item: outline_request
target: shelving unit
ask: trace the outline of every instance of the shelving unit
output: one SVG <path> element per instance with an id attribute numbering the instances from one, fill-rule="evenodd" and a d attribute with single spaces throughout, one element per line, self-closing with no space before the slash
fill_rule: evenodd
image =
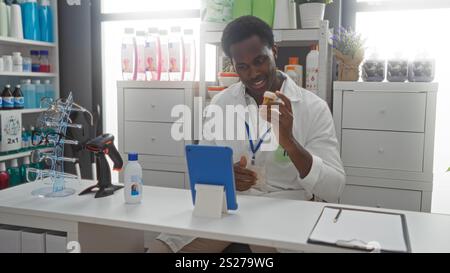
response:
<path id="1" fill-rule="evenodd" d="M 0 45 L 23 45 L 41 47 L 53 48 L 57 47 L 57 44 L 55 43 L 51 43 L 38 41 L 22 39 L 18 39 L 9 37 L 0 37 Z"/>
<path id="2" fill-rule="evenodd" d="M 51 67 L 51 73 L 21 72 L 0 72 L 0 93 L 6 84 L 14 85 L 19 84 L 22 79 L 38 79 L 45 80 L 50 79 L 54 87 L 56 97 L 60 96 L 59 60 L 58 25 L 58 0 L 50 0 L 52 6 L 54 19 L 53 20 L 54 24 L 53 28 L 54 32 L 54 38 L 55 42 L 51 43 L 31 40 L 19 39 L 8 37 L 0 37 L 0 57 L 4 55 L 12 55 L 13 52 L 21 52 L 23 57 L 30 57 L 30 50 L 49 50 L 49 59 Z M 25 109 L 21 110 L 0 111 L 0 113 L 16 111 L 22 113 L 22 127 L 29 128 L 29 126 L 34 125 L 38 114 L 44 112 L 46 109 Z M 31 153 L 31 151 L 27 152 L 18 153 L 0 156 L 0 162 L 6 162 L 12 159 L 28 157 Z"/>
<path id="3" fill-rule="evenodd" d="M 54 73 L 49 73 L 31 72 L 0 72 L 0 76 L 9 77 L 30 77 L 34 78 L 38 77 L 39 78 L 57 78 L 58 76 L 58 74 Z"/>
<path id="4" fill-rule="evenodd" d="M 59 55 L 58 32 L 58 0 L 50 0 L 53 9 L 54 35 L 55 42 L 51 43 L 31 40 L 19 39 L 8 37 L 0 37 L 0 56 L 7 55 L 12 55 L 12 52 L 21 52 L 23 56 L 30 56 L 30 50 L 49 50 L 49 59 L 51 66 L 51 73 L 29 73 L 19 72 L 21 73 L 13 72 L 0 72 L 0 87 L 2 87 L 6 84 L 13 84 L 11 85 L 19 84 L 20 80 L 28 78 L 37 79 L 35 78 L 50 79 L 54 86 L 56 96 L 59 97 L 60 92 L 59 65 Z"/>
<path id="5" fill-rule="evenodd" d="M 0 162 L 3 162 L 8 161 L 13 159 L 17 159 L 24 158 L 30 156 L 33 151 L 25 151 L 27 152 L 23 152 L 12 154 L 11 154 L 0 156 Z M 52 148 L 44 148 L 40 149 L 37 149 L 43 152 L 47 152 L 52 150 Z"/>

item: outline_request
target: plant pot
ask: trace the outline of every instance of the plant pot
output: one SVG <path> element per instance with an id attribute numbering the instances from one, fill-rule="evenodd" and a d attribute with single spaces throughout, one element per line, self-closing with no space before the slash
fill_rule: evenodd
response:
<path id="1" fill-rule="evenodd" d="M 359 79 L 360 72 L 359 65 L 349 64 L 347 64 L 343 62 L 338 62 L 338 81 L 358 81 Z"/>
<path id="2" fill-rule="evenodd" d="M 301 28 L 305 29 L 306 28 L 320 28 L 320 24 L 322 20 L 323 22 L 325 12 L 326 4 L 322 3 L 305 3 L 299 5 L 300 16 L 301 22 Z"/>

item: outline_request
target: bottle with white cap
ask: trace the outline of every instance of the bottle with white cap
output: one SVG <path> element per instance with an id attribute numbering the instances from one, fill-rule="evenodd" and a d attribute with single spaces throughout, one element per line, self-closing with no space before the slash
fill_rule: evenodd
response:
<path id="1" fill-rule="evenodd" d="M 128 204 L 137 204 L 142 201 L 143 193 L 142 167 L 138 162 L 138 153 L 130 153 L 128 159 L 128 163 L 125 169 L 124 176 L 124 186 L 125 202 Z"/>

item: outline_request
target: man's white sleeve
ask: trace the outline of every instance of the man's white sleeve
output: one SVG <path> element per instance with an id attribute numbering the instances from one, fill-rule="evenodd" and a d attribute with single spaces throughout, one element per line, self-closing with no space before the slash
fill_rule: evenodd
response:
<path id="1" fill-rule="evenodd" d="M 321 200 L 332 203 L 338 203 L 345 186 L 345 173 L 339 152 L 339 148 L 334 124 L 331 113 L 325 102 L 320 105 L 320 110 L 316 113 L 312 122 L 304 148 L 313 156 L 313 163 L 310 173 L 304 179 L 300 179 L 300 183 L 306 191 Z"/>

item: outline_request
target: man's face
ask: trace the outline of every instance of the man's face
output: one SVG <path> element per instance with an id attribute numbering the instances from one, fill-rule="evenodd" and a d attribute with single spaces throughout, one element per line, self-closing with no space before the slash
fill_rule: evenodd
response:
<path id="1" fill-rule="evenodd" d="M 270 48 L 262 42 L 258 36 L 255 35 L 241 42 L 231 45 L 230 50 L 233 63 L 237 73 L 243 83 L 249 90 L 255 94 L 264 94 L 264 92 L 269 91 L 276 79 L 276 67 L 275 60 L 277 52 L 276 47 Z"/>

